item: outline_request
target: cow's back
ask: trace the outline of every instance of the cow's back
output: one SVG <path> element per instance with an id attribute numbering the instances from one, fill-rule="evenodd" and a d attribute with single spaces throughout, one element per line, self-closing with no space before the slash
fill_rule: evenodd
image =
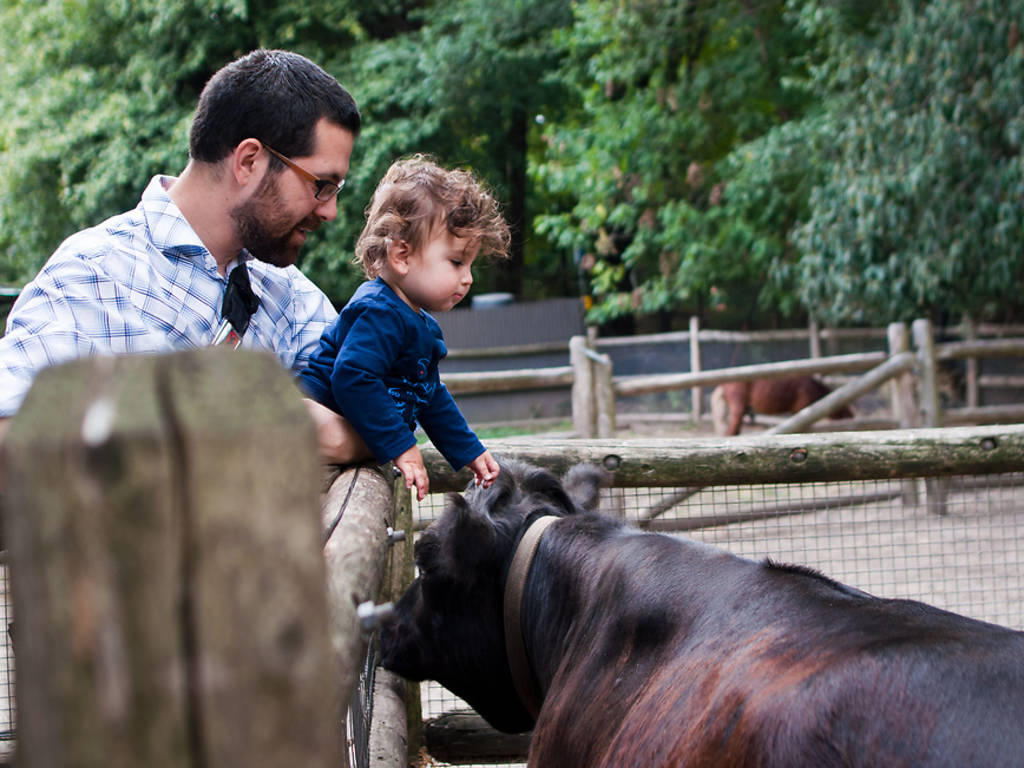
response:
<path id="1" fill-rule="evenodd" d="M 631 622 L 604 609 L 605 632 L 588 627 L 593 643 L 587 655 L 582 648 L 556 679 L 535 732 L 531 765 L 643 768 L 678 766 L 741 766 L 1014 765 L 1024 756 L 1024 635 L 912 602 L 880 600 L 796 569 L 786 570 L 729 558 L 715 558 L 712 570 L 690 562 L 677 571 L 672 563 L 635 567 L 635 579 L 646 579 L 660 569 L 659 582 L 679 585 L 667 598 L 661 636 L 652 623 L 644 640 Z M 626 613 L 643 614 L 642 603 L 659 590 L 641 584 L 637 593 L 616 586 Z"/>

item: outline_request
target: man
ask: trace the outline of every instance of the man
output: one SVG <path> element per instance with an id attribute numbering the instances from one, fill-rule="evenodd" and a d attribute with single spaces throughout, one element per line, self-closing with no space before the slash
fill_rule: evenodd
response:
<path id="1" fill-rule="evenodd" d="M 248 310 L 241 324 L 241 347 L 271 349 L 285 367 L 297 373 L 305 367 L 324 329 L 337 314 L 323 293 L 293 266 L 309 233 L 337 217 L 337 193 L 344 182 L 361 119 L 353 98 L 334 78 L 308 59 L 287 51 L 257 50 L 225 66 L 210 79 L 200 96 L 190 135 L 190 160 L 179 178 L 158 176 L 150 181 L 137 208 L 72 236 L 61 245 L 19 297 L 8 318 L 6 335 L 0 338 L 0 440 L 40 368 L 86 355 L 155 352 L 201 347 L 215 342 L 219 330 L 231 330 L 221 317 L 230 277 Z M 304 400 L 316 424 L 321 453 L 328 462 L 344 463 L 370 456 L 356 434 L 335 414 L 311 400 Z"/>

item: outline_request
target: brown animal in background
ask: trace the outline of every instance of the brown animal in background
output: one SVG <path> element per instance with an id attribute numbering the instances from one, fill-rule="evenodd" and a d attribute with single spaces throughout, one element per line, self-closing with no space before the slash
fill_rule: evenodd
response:
<path id="1" fill-rule="evenodd" d="M 831 389 L 813 376 L 800 376 L 788 378 L 762 379 L 744 382 L 728 382 L 716 387 L 712 394 L 712 415 L 716 434 L 739 435 L 743 415 L 748 414 L 753 422 L 753 413 L 768 414 L 796 413 L 830 393 Z M 832 413 L 829 418 L 851 418 L 853 414 L 849 408 L 845 407 Z"/>

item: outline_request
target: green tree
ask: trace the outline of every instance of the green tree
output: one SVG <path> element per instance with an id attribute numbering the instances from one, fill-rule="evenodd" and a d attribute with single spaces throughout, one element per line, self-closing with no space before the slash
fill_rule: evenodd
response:
<path id="1" fill-rule="evenodd" d="M 187 163 L 188 128 L 199 91 L 213 72 L 230 60 L 255 47 L 288 47 L 307 55 L 337 73 L 343 52 L 364 34 L 359 22 L 359 8 L 343 1 L 292 4 L 233 0 L 140 0 L 112 2 L 48 0 L 36 4 L 2 0 L 0 19 L 7 40 L 0 57 L 6 85 L 0 93 L 0 107 L 7 118 L 0 129 L 0 281 L 18 284 L 30 278 L 65 235 L 133 206 L 151 175 L 160 172 L 175 174 Z M 321 238 L 311 250 L 337 247 Z"/>
<path id="2" fill-rule="evenodd" d="M 787 162 L 795 152 L 782 141 L 774 159 L 750 144 L 802 113 L 811 101 L 803 60 L 808 42 L 788 20 L 783 0 L 753 3 L 745 0 L 711 3 L 694 0 L 587 0 L 576 5 L 576 23 L 562 41 L 569 55 L 562 75 L 577 87 L 583 108 L 546 132 L 548 154 L 533 168 L 537 179 L 563 204 L 561 210 L 540 217 L 537 228 L 560 246 L 594 253 L 596 260 L 590 284 L 599 301 L 591 316 L 597 322 L 632 313 L 668 313 L 685 307 L 689 312 L 730 301 L 751 309 L 771 298 L 765 275 L 781 248 L 798 205 L 787 199 L 773 200 L 773 211 L 761 211 L 771 178 L 789 173 Z"/>
<path id="3" fill-rule="evenodd" d="M 546 0 L 457 0 L 434 4 L 411 15 L 418 24 L 391 37 L 368 42 L 351 56 L 351 81 L 358 83 L 367 124 L 362 146 L 364 168 L 378 178 L 394 158 L 415 151 L 430 153 L 443 163 L 472 168 L 492 186 L 513 229 L 512 264 L 477 277 L 490 288 L 522 294 L 524 270 L 528 264 L 535 279 L 529 288 L 542 291 L 544 267 L 550 252 L 529 247 L 532 219 L 543 199 L 536 197 L 527 177 L 527 157 L 538 146 L 537 114 L 558 115 L 566 98 L 566 87 L 554 76 L 562 52 L 550 43 L 553 33 L 573 22 L 569 3 Z"/>
<path id="4" fill-rule="evenodd" d="M 1024 277 L 1024 256 L 1019 248 L 1024 218 L 1024 169 L 1021 162 L 1021 143 L 1024 138 L 1024 50 L 1018 40 L 1024 4 L 1018 0 L 946 0 L 942 2 L 902 2 L 893 23 L 882 28 L 875 46 L 859 66 L 849 57 L 837 58 L 817 72 L 825 89 L 846 89 L 832 100 L 818 132 L 834 161 L 826 180 L 812 192 L 808 220 L 793 233 L 801 254 L 797 279 L 801 300 L 822 318 L 835 322 L 873 322 L 951 313 L 998 319 L 1024 308 L 1019 288 Z"/>
<path id="5" fill-rule="evenodd" d="M 0 281 L 18 284 L 30 278 L 63 237 L 134 205 L 147 179 L 156 172 L 177 173 L 187 162 L 187 132 L 198 93 L 210 75 L 228 61 L 255 47 L 286 47 L 309 56 L 334 74 L 351 90 L 365 115 L 365 132 L 357 145 L 336 223 L 317 232 L 304 251 L 302 268 L 337 302 L 345 301 L 361 277 L 350 263 L 354 242 L 363 224 L 363 210 L 378 179 L 393 159 L 417 151 L 433 154 L 442 162 L 472 167 L 494 187 L 516 231 L 514 268 L 490 275 L 495 287 L 519 292 L 532 213 L 525 169 L 536 112 L 558 112 L 560 86 L 549 77 L 557 51 L 545 43 L 552 30 L 572 21 L 568 4 L 526 0 L 433 2 L 349 0 L 314 0 L 301 4 L 253 0 L 144 0 L 116 2 L 50 0 L 36 4 L 0 0 L 0 15 L 9 43 L 0 55 L 7 86 L 0 95 L 0 106 L 10 118 L 0 130 L 0 253 Z"/>

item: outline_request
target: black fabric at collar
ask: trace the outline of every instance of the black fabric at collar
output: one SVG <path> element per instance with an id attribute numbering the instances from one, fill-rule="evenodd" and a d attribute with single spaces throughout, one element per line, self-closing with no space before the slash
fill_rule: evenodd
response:
<path id="1" fill-rule="evenodd" d="M 233 268 L 229 276 L 222 306 L 222 316 L 229 321 L 235 332 L 239 337 L 243 336 L 248 327 L 251 317 L 259 307 L 260 303 L 252 289 L 246 264 L 242 262 Z"/>

